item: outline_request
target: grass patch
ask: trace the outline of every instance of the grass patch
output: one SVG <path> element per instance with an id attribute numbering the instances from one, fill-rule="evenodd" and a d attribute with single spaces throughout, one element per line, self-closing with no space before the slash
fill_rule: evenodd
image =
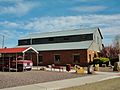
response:
<path id="1" fill-rule="evenodd" d="M 98 82 L 89 84 L 87 84 L 80 86 L 73 87 L 62 89 L 59 90 L 120 90 L 120 78 L 113 78 L 115 79 L 111 79 Z"/>

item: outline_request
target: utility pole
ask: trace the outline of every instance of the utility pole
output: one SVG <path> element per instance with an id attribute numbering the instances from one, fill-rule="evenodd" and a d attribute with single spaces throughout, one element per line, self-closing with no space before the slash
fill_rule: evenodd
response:
<path id="1" fill-rule="evenodd" d="M 3 34 L 2 43 L 2 48 L 4 48 L 4 40 L 5 36 Z"/>

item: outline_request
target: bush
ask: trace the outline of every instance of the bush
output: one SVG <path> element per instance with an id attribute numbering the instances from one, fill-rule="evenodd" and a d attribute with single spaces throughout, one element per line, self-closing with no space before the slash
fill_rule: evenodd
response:
<path id="1" fill-rule="evenodd" d="M 101 66 L 100 64 L 102 63 L 99 58 L 97 58 L 93 60 L 94 61 L 90 63 L 93 64 L 95 67 L 95 64 L 99 64 Z"/>
<path id="2" fill-rule="evenodd" d="M 114 63 L 119 61 L 119 58 L 111 58 L 110 61 L 111 65 L 114 66 Z"/>
<path id="3" fill-rule="evenodd" d="M 110 60 L 108 59 L 110 58 L 105 58 L 101 57 L 100 59 L 99 57 L 100 61 L 102 61 L 104 63 Z"/>
<path id="4" fill-rule="evenodd" d="M 96 65 L 94 64 L 99 64 L 99 66 L 102 66 L 102 64 L 106 64 L 107 67 L 109 64 L 109 58 L 105 58 L 101 57 L 102 58 L 95 58 L 92 63 L 92 64 Z"/>

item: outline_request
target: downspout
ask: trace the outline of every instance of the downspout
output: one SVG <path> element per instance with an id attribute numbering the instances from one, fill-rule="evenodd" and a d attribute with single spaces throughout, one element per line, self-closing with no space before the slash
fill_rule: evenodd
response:
<path id="1" fill-rule="evenodd" d="M 17 71 L 17 52 L 16 54 L 16 73 Z"/>
<path id="2" fill-rule="evenodd" d="M 9 57 L 9 73 L 10 71 L 10 55 Z"/>
<path id="3" fill-rule="evenodd" d="M 40 53 L 37 53 L 37 71 L 38 69 L 38 54 Z"/>
<path id="4" fill-rule="evenodd" d="M 23 61 L 24 59 L 25 53 L 23 53 Z"/>
<path id="5" fill-rule="evenodd" d="M 23 52 L 23 62 L 25 58 L 25 52 Z M 23 72 L 24 70 L 24 64 L 23 66 Z"/>
<path id="6" fill-rule="evenodd" d="M 3 52 L 3 57 L 2 62 L 3 60 L 2 64 L 3 66 L 2 69 L 4 73 L 4 54 Z"/>

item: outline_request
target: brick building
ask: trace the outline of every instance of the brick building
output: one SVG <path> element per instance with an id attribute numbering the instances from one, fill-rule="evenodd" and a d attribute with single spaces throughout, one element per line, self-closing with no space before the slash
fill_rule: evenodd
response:
<path id="1" fill-rule="evenodd" d="M 94 57 L 96 57 L 102 48 L 102 41 L 103 37 L 101 33 L 99 28 L 93 28 L 89 29 L 79 30 L 80 29 L 71 30 L 57 31 L 53 32 L 39 33 L 29 34 L 28 36 L 20 38 L 18 41 L 18 47 L 32 47 L 38 51 L 39 52 L 39 56 L 38 61 L 39 65 L 46 65 L 50 64 L 63 65 L 70 64 L 75 65 L 73 64 L 78 64 L 84 66 L 82 65 L 86 65 L 91 61 L 92 61 Z M 38 64 L 37 63 L 36 56 L 33 55 L 34 59 L 33 60 L 34 65 Z"/>

